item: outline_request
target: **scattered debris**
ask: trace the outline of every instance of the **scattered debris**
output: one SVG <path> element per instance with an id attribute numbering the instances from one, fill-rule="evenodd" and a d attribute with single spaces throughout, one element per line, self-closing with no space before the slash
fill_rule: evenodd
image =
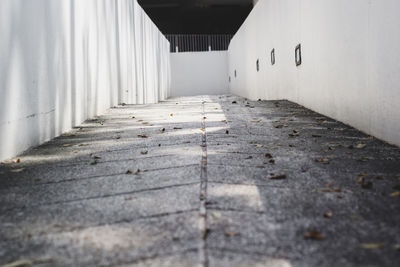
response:
<path id="1" fill-rule="evenodd" d="M 73 145 L 71 144 L 64 144 L 63 147 L 71 147 Z"/>
<path id="2" fill-rule="evenodd" d="M 183 129 L 180 127 L 175 127 L 172 129 L 177 130 Z"/>
<path id="3" fill-rule="evenodd" d="M 265 156 L 267 158 L 272 159 L 273 157 L 270 153 L 266 153 Z"/>
<path id="4" fill-rule="evenodd" d="M 262 121 L 261 119 L 254 119 L 250 122 L 257 123 L 258 123 Z"/>
<path id="5" fill-rule="evenodd" d="M 14 161 L 12 162 L 16 163 L 20 163 L 21 162 L 20 158 L 17 158 L 12 160 Z"/>
<path id="6" fill-rule="evenodd" d="M 325 164 L 329 164 L 329 159 L 327 158 L 319 158 L 321 159 L 317 159 L 314 161 Z"/>
<path id="7" fill-rule="evenodd" d="M 226 130 L 225 133 L 228 134 L 229 134 L 229 130 Z"/>
<path id="8" fill-rule="evenodd" d="M 218 219 L 222 218 L 222 214 L 219 212 L 214 211 L 214 212 L 211 213 L 211 214 L 214 218 Z"/>
<path id="9" fill-rule="evenodd" d="M 234 237 L 240 235 L 240 233 L 232 231 L 225 231 L 225 236 L 230 237 Z"/>
<path id="10" fill-rule="evenodd" d="M 383 248 L 383 244 L 381 243 L 362 243 L 361 245 L 360 243 L 360 248 L 370 250 L 380 249 Z"/>
<path id="11" fill-rule="evenodd" d="M 254 158 L 251 156 L 249 156 L 245 158 L 246 160 Z"/>
<path id="12" fill-rule="evenodd" d="M 361 149 L 365 147 L 367 145 L 365 143 L 361 143 L 357 145 L 356 148 Z"/>
<path id="13" fill-rule="evenodd" d="M 138 136 L 138 137 L 143 138 L 147 138 L 149 137 L 145 134 L 141 134 L 139 135 Z"/>
<path id="14" fill-rule="evenodd" d="M 389 196 L 394 197 L 400 197 L 400 192 L 398 191 L 397 191 L 393 193 Z"/>
<path id="15" fill-rule="evenodd" d="M 326 218 L 330 218 L 329 219 L 333 217 L 333 212 L 331 211 L 324 213 L 324 215 L 322 215 Z"/>
<path id="16" fill-rule="evenodd" d="M 141 153 L 143 155 L 147 155 L 148 153 L 148 151 L 146 150 L 142 150 Z"/>
<path id="17" fill-rule="evenodd" d="M 364 162 L 366 162 L 370 160 L 371 159 L 367 157 L 363 157 L 359 159 L 359 161 Z"/>
<path id="18" fill-rule="evenodd" d="M 300 135 L 300 131 L 298 130 L 293 130 L 293 133 L 289 134 L 290 137 L 296 137 Z"/>
<path id="19" fill-rule="evenodd" d="M 257 144 L 256 147 L 258 148 L 262 148 L 264 146 L 260 144 Z"/>
<path id="20" fill-rule="evenodd" d="M 166 129 L 165 128 L 161 128 L 160 131 L 160 132 L 164 133 Z"/>
<path id="21" fill-rule="evenodd" d="M 173 117 L 174 115 L 175 114 L 171 113 L 170 116 Z"/>
<path id="22" fill-rule="evenodd" d="M 232 101 L 232 104 L 237 104 L 237 101 Z"/>
<path id="23" fill-rule="evenodd" d="M 317 230 L 311 230 L 311 231 L 305 234 L 304 237 L 306 239 L 316 240 L 321 241 L 326 239 L 326 237 Z"/>
<path id="24" fill-rule="evenodd" d="M 372 182 L 367 180 L 367 175 L 360 175 L 358 179 L 357 180 L 358 184 L 360 184 L 362 188 L 367 189 L 371 189 L 373 187 L 373 183 Z"/>
<path id="25" fill-rule="evenodd" d="M 282 174 L 282 175 L 271 176 L 270 179 L 273 180 L 282 180 L 287 178 L 287 175 L 286 174 Z"/>
<path id="26" fill-rule="evenodd" d="M 97 165 L 98 163 L 99 162 L 95 159 L 93 160 L 88 164 L 91 165 Z"/>
<path id="27" fill-rule="evenodd" d="M 126 173 L 127 174 L 133 174 L 133 170 L 132 172 L 129 168 Z"/>

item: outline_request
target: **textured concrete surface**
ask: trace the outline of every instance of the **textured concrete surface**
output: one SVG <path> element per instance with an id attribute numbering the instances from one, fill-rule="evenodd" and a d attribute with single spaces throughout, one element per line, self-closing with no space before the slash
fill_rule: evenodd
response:
<path id="1" fill-rule="evenodd" d="M 265 101 L 251 102 L 235 96 L 200 96 L 173 99 L 159 104 L 135 106 L 123 105 L 110 110 L 103 116 L 88 121 L 73 131 L 0 165 L 0 264 L 51 266 L 268 266 L 274 267 L 311 266 L 397 266 L 400 259 L 400 149 L 366 135 L 350 127 L 287 101 Z"/>

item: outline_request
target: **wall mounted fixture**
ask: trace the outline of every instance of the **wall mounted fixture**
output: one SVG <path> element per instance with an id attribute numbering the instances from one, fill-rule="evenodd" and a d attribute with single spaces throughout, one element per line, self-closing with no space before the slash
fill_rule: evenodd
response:
<path id="1" fill-rule="evenodd" d="M 235 69 L 234 74 L 235 79 L 237 76 L 237 71 Z"/>
<path id="2" fill-rule="evenodd" d="M 260 69 L 259 63 L 259 59 L 257 59 L 256 64 L 256 68 L 258 73 Z"/>
<path id="3" fill-rule="evenodd" d="M 301 48 L 301 44 L 298 44 L 295 49 L 295 58 L 296 66 L 298 66 L 302 64 L 302 59 Z"/>
<path id="4" fill-rule="evenodd" d="M 271 65 L 275 65 L 275 49 L 272 49 L 271 54 Z"/>

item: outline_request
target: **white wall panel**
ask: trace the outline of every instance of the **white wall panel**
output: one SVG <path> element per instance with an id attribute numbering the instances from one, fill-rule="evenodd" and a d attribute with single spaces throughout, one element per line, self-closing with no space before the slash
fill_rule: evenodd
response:
<path id="1" fill-rule="evenodd" d="M 239 76 L 231 81 L 230 92 L 253 99 L 287 99 L 298 103 L 326 115 L 349 124 L 363 131 L 400 146 L 400 49 L 400 13 L 400 1 L 393 0 L 260 0 L 231 42 L 229 49 L 229 72 L 232 78 L 235 68 Z M 296 67 L 294 57 L 295 46 L 301 42 L 303 65 Z M 270 66 L 270 52 L 273 47 L 276 52 L 276 65 Z M 261 70 L 257 73 L 255 62 L 259 57 Z"/>
<path id="2" fill-rule="evenodd" d="M 90 117 L 100 114 L 110 107 L 122 102 L 131 104 L 142 103 L 154 103 L 167 97 L 169 88 L 169 44 L 135 0 L 0 0 L 0 160 L 11 157 L 31 147 L 46 141 L 68 130 Z"/>
<path id="3" fill-rule="evenodd" d="M 227 51 L 213 51 L 209 52 L 195 52 L 171 53 L 171 96 L 181 96 L 208 95 L 226 94 L 229 90 L 228 62 Z"/>

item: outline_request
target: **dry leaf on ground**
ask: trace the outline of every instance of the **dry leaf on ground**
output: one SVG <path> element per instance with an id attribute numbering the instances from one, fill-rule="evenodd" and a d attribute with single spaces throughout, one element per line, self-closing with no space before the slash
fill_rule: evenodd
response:
<path id="1" fill-rule="evenodd" d="M 317 240 L 322 241 L 320 240 L 324 240 L 327 238 L 317 230 L 313 230 L 309 232 L 304 235 L 305 240 L 306 239 Z"/>
<path id="2" fill-rule="evenodd" d="M 357 145 L 356 148 L 361 149 L 365 147 L 367 145 L 365 143 L 361 143 Z"/>
<path id="3" fill-rule="evenodd" d="M 366 249 L 368 250 L 372 250 L 379 249 L 383 248 L 383 244 L 381 243 L 362 243 L 361 245 L 360 243 L 360 248 Z"/>
<path id="4" fill-rule="evenodd" d="M 240 235 L 240 233 L 232 231 L 226 231 L 225 234 L 225 236 L 229 237 L 233 237 L 239 235 Z"/>
<path id="5" fill-rule="evenodd" d="M 399 193 L 398 191 L 393 193 L 392 192 L 391 197 L 400 197 L 400 192 Z"/>

